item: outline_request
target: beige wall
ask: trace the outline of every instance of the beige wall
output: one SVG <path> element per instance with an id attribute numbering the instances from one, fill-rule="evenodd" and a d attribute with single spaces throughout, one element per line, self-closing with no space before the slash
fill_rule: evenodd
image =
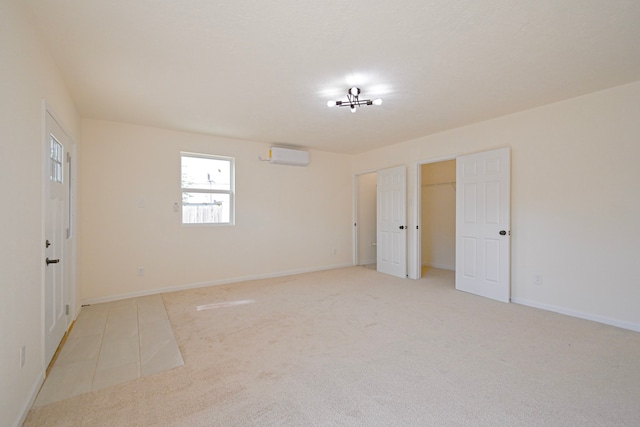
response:
<path id="1" fill-rule="evenodd" d="M 0 250 L 0 425 L 13 426 L 20 422 L 44 377 L 42 338 L 42 298 L 44 271 L 43 222 L 43 117 L 42 100 L 46 99 L 70 134 L 77 137 L 77 118 L 75 109 L 56 67 L 50 58 L 23 2 L 19 0 L 0 1 L 0 123 L 2 141 L 0 145 L 0 193 L 2 197 L 0 220 L 2 243 Z M 20 368 L 19 352 L 22 345 L 26 347 L 25 367 Z"/>
<path id="2" fill-rule="evenodd" d="M 409 228 L 414 231 L 416 222 L 414 205 L 417 164 L 461 154 L 508 146 L 512 147 L 512 243 L 511 274 L 512 298 L 518 302 L 640 330 L 640 289 L 634 267 L 640 257 L 640 199 L 639 195 L 640 171 L 636 161 L 640 156 L 640 81 L 603 91 L 361 154 L 354 158 L 353 173 L 401 164 L 409 164 Z M 416 271 L 415 232 L 409 234 L 409 271 Z M 536 274 L 543 274 L 543 285 L 534 285 L 533 279 Z"/>
<path id="3" fill-rule="evenodd" d="M 456 206 L 456 165 L 455 160 L 450 160 L 421 165 L 421 176 L 421 251 L 422 265 L 451 270 L 455 269 L 455 228 Z"/>
<path id="4" fill-rule="evenodd" d="M 270 145 L 96 120 L 82 120 L 83 154 L 80 173 L 80 244 L 79 275 L 83 301 L 97 301 L 209 283 L 218 283 L 348 265 L 352 263 L 352 176 L 350 170 L 350 156 L 313 151 L 309 167 L 302 167 L 270 164 L 259 160 L 258 156 L 267 157 Z M 180 201 L 180 151 L 233 156 L 236 160 L 236 226 L 186 226 L 180 224 L 180 214 L 173 211 L 173 204 Z M 145 277 L 137 277 L 137 267 L 144 267 Z M 140 199 L 144 200 L 144 208 L 137 207 Z"/>

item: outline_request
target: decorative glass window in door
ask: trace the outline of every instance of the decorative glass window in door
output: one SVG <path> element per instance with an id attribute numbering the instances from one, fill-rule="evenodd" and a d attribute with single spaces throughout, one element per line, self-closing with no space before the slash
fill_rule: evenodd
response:
<path id="1" fill-rule="evenodd" d="M 64 149 L 62 145 L 57 141 L 53 135 L 50 135 L 50 180 L 54 182 L 61 183 L 63 182 L 63 157 Z"/>

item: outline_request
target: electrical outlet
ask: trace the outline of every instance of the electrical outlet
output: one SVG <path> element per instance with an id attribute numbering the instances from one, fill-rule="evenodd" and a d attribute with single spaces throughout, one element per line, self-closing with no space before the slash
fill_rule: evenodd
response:
<path id="1" fill-rule="evenodd" d="M 534 284 L 538 285 L 542 285 L 543 283 L 543 276 L 539 274 L 535 274 L 537 275 L 534 275 Z"/>
<path id="2" fill-rule="evenodd" d="M 137 276 L 139 277 L 143 277 L 144 275 L 144 267 L 138 267 L 137 272 Z"/>
<path id="3" fill-rule="evenodd" d="M 23 368 L 25 364 L 26 360 L 26 346 L 24 345 L 22 345 L 20 349 L 20 368 Z"/>

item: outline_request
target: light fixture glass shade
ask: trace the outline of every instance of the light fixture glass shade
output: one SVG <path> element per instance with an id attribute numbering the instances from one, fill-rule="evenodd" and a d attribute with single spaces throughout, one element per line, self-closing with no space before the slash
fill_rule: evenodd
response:
<path id="1" fill-rule="evenodd" d="M 352 96 L 358 96 L 359 92 L 359 88 L 355 87 L 351 87 L 349 91 Z"/>
<path id="2" fill-rule="evenodd" d="M 336 106 L 336 101 L 331 101 L 331 100 L 327 102 L 327 106 L 329 107 L 333 107 Z"/>
<path id="3" fill-rule="evenodd" d="M 378 98 L 379 99 L 375 99 L 372 101 L 373 105 L 374 105 L 378 106 L 382 104 L 382 99 Z"/>
<path id="4" fill-rule="evenodd" d="M 352 104 L 350 109 L 352 113 L 355 113 L 356 111 L 356 107 L 353 105 Z"/>

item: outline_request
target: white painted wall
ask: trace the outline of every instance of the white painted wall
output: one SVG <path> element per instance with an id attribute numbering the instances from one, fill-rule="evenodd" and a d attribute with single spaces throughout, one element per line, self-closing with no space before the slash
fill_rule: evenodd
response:
<path id="1" fill-rule="evenodd" d="M 456 169 L 455 160 L 449 160 L 422 165 L 421 193 L 421 245 L 422 265 L 427 266 L 452 270 L 455 270 L 455 229 L 456 207 Z"/>
<path id="2" fill-rule="evenodd" d="M 80 173 L 80 240 L 79 277 L 84 301 L 99 301 L 208 283 L 219 283 L 348 265 L 352 265 L 352 177 L 350 169 L 351 156 L 312 151 L 309 167 L 301 167 L 269 164 L 258 160 L 258 156 L 267 157 L 270 144 L 229 139 L 97 120 L 83 120 L 83 154 Z M 173 211 L 173 204 L 180 201 L 180 151 L 233 156 L 236 160 L 236 226 L 207 226 L 181 225 L 179 213 Z M 137 277 L 137 267 L 144 267 L 145 277 Z M 144 208 L 137 207 L 139 199 L 144 199 Z"/>
<path id="3" fill-rule="evenodd" d="M 514 301 L 640 330 L 640 285 L 634 267 L 640 258 L 640 196 L 640 169 L 637 163 L 640 156 L 640 81 L 630 84 L 387 147 L 355 156 L 353 166 L 354 173 L 403 163 L 409 165 L 409 228 L 414 231 L 409 235 L 409 271 L 416 272 L 415 194 L 417 163 L 463 153 L 469 153 L 507 146 L 512 147 L 512 297 Z M 543 274 L 543 285 L 534 285 L 533 279 L 536 274 Z"/>
<path id="4" fill-rule="evenodd" d="M 0 426 L 14 426 L 20 424 L 44 377 L 42 299 L 44 271 L 43 198 L 43 117 L 42 100 L 46 99 L 76 141 L 78 120 L 74 106 L 67 92 L 57 69 L 46 50 L 24 2 L 19 0 L 0 1 L 0 122 L 2 134 L 0 145 L 0 191 L 2 207 L 0 211 L 0 235 L 2 239 L 0 252 Z M 26 365 L 20 369 L 19 350 L 22 345 L 26 346 Z"/>

